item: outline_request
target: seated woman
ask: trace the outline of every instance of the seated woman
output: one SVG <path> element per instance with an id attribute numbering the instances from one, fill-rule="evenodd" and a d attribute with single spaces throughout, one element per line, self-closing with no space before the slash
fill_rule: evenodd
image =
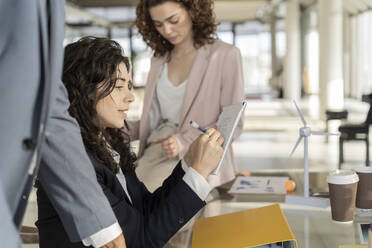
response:
<path id="1" fill-rule="evenodd" d="M 203 134 L 193 142 L 184 160 L 180 161 L 172 173 L 154 193 L 150 193 L 134 173 L 136 156 L 130 150 L 129 139 L 123 130 L 130 103 L 135 99 L 131 91 L 132 85 L 128 58 L 122 55 L 122 50 L 119 44 L 111 40 L 104 38 L 85 37 L 65 47 L 65 55 L 62 79 L 68 91 L 70 102 L 69 112 L 78 121 L 85 146 L 95 168 L 97 179 L 114 211 L 127 243 L 127 247 L 161 247 L 194 215 L 205 205 L 205 199 L 211 189 L 206 180 L 208 176 L 216 166 L 224 150 L 221 146 L 223 139 L 219 132 L 209 128 L 207 134 Z M 82 242 L 74 243 L 70 242 L 61 220 L 40 184 L 37 191 L 38 214 L 38 220 L 36 224 L 39 230 L 41 248 L 48 247 L 85 247 Z M 95 199 L 91 199 L 93 205 Z"/>

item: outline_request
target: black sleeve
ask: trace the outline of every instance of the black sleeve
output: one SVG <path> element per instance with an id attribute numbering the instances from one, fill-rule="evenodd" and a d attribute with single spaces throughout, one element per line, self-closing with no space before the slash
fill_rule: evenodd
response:
<path id="1" fill-rule="evenodd" d="M 183 181 L 182 179 L 185 174 L 180 160 L 177 165 L 168 178 L 163 182 L 162 186 L 157 189 L 152 193 L 148 191 L 146 187 L 135 175 L 129 179 L 136 180 L 130 185 L 139 185 L 142 195 L 142 202 L 143 200 L 142 208 L 143 206 L 142 212 L 145 214 L 150 214 L 153 210 L 158 208 L 159 203 L 158 199 L 166 198 L 177 184 L 181 181 Z"/>
<path id="2" fill-rule="evenodd" d="M 158 190 L 152 194 L 148 192 L 145 186 L 138 179 L 135 175 L 126 176 L 128 189 L 131 195 L 133 205 L 129 204 L 123 197 L 121 198 L 114 194 L 109 187 L 104 184 L 106 179 L 101 173 L 97 173 L 98 180 L 112 207 L 125 236 L 127 247 L 144 247 L 148 248 L 157 247 L 163 247 L 168 240 L 190 219 L 206 204 L 198 196 L 182 179 L 184 172 L 179 164 L 173 172 Z"/>

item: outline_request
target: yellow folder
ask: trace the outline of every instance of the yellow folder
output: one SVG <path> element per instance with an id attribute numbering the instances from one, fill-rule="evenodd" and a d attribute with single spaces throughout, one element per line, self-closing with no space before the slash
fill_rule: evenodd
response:
<path id="1" fill-rule="evenodd" d="M 192 242 L 192 248 L 246 248 L 260 246 L 268 244 L 274 244 L 278 242 L 286 242 L 290 245 L 287 247 L 298 247 L 297 242 L 278 203 L 269 206 L 237 212 L 235 213 L 195 220 Z"/>

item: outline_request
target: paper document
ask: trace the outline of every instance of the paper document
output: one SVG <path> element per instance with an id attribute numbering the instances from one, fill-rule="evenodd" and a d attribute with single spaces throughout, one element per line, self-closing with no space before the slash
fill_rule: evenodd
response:
<path id="1" fill-rule="evenodd" d="M 216 174 L 218 173 L 223 161 L 230 144 L 232 142 L 232 138 L 234 133 L 234 131 L 242 115 L 247 104 L 248 103 L 244 101 L 244 102 L 224 107 L 221 113 L 217 122 L 217 129 L 221 134 L 224 138 L 224 142 L 222 146 L 223 146 L 224 150 L 223 154 L 216 168 L 211 174 L 217 175 Z"/>
<path id="2" fill-rule="evenodd" d="M 367 217 L 372 216 L 372 209 L 364 209 L 356 208 L 355 210 L 355 214 L 358 216 L 363 217 Z"/>
<path id="3" fill-rule="evenodd" d="M 242 176 L 238 176 L 229 191 L 229 193 L 234 194 L 249 194 L 247 193 L 254 194 L 286 194 L 285 183 L 289 178 L 287 177 L 255 177 L 251 176 L 247 177 Z"/>

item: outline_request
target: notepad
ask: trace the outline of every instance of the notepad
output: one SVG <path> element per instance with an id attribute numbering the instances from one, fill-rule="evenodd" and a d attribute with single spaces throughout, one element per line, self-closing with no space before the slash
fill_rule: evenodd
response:
<path id="1" fill-rule="evenodd" d="M 213 217 L 195 220 L 192 241 L 192 248 L 242 248 L 259 247 L 268 245 L 272 247 L 276 247 L 297 248 L 297 242 L 282 211 L 279 204 L 276 204 L 267 206 Z"/>
<path id="2" fill-rule="evenodd" d="M 211 174 L 216 175 L 219 171 L 227 151 L 232 141 L 232 139 L 234 132 L 247 104 L 248 103 L 244 101 L 244 102 L 223 107 L 222 113 L 221 113 L 217 122 L 217 129 L 221 134 L 224 138 L 224 142 L 222 146 L 224 150 L 223 154 L 216 168 Z"/>

